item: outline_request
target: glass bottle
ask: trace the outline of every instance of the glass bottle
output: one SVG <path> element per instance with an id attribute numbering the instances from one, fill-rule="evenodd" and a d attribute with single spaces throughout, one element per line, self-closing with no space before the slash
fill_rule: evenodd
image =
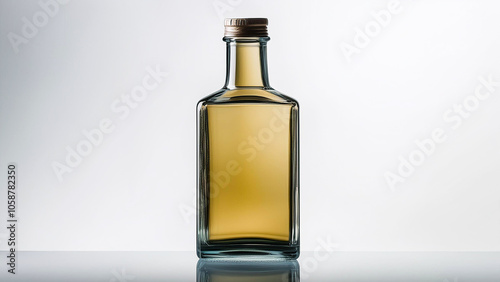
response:
<path id="1" fill-rule="evenodd" d="M 297 101 L 275 90 L 269 85 L 266 50 L 269 39 L 267 31 L 268 20 L 264 18 L 225 19 L 225 35 L 223 39 L 227 46 L 227 73 L 224 87 L 199 101 L 197 107 L 197 255 L 201 258 L 223 258 L 234 257 L 252 259 L 275 258 L 296 259 L 299 255 L 299 144 L 298 105 Z"/>

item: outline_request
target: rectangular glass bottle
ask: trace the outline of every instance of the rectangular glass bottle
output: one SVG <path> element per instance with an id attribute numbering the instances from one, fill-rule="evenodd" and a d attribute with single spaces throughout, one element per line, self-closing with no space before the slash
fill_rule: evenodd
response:
<path id="1" fill-rule="evenodd" d="M 225 84 L 223 88 L 199 101 L 197 108 L 197 252 L 199 258 L 224 258 L 228 257 L 253 258 L 297 258 L 299 254 L 299 161 L 298 102 L 284 95 L 270 87 L 268 78 L 266 48 L 268 39 L 267 32 L 267 19 L 252 18 L 250 19 L 226 19 L 224 40 L 227 45 L 227 72 Z"/>

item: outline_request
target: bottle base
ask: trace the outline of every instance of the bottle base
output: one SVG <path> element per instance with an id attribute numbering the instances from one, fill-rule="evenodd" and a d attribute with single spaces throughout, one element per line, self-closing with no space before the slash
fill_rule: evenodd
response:
<path id="1" fill-rule="evenodd" d="M 203 245 L 198 248 L 197 254 L 199 258 L 205 258 L 227 260 L 286 260 L 297 259 L 300 254 L 299 246 L 278 245 L 258 244 L 242 244 L 234 243 L 232 244 L 217 244 Z"/>

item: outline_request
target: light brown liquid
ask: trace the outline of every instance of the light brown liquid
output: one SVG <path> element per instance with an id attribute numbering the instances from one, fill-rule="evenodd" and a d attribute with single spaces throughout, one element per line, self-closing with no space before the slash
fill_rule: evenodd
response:
<path id="1" fill-rule="evenodd" d="M 207 105 L 209 149 L 210 195 L 208 210 L 208 240 L 216 240 L 247 238 L 255 238 L 288 241 L 290 237 L 290 121 L 291 104 L 238 103 L 228 104 Z"/>

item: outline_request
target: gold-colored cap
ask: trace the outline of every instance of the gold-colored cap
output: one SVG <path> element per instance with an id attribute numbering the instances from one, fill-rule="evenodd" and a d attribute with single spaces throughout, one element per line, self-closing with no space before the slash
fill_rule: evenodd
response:
<path id="1" fill-rule="evenodd" d="M 226 18 L 224 24 L 225 28 L 224 37 L 267 37 L 268 35 L 267 27 L 268 23 L 268 18 Z"/>

